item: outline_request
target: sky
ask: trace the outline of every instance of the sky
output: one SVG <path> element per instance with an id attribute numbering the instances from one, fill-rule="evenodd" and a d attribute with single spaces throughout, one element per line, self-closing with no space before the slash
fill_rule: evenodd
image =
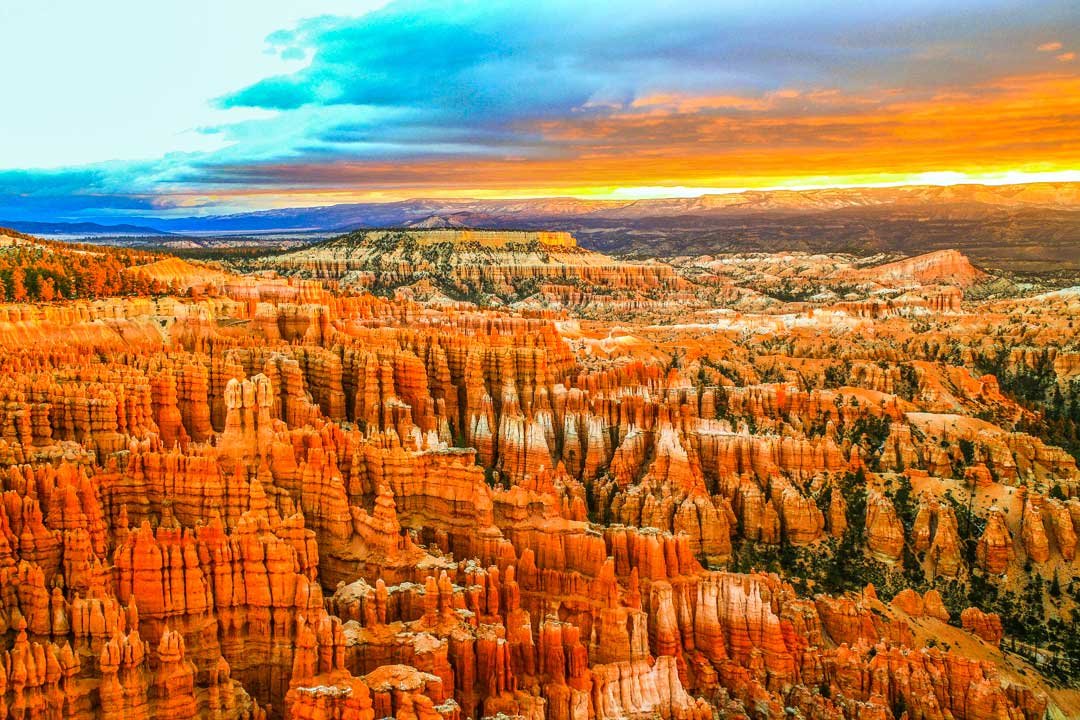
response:
<path id="1" fill-rule="evenodd" d="M 0 11 L 0 220 L 62 220 L 217 214 L 244 210 L 418 197 L 665 197 L 758 188 L 928 183 L 1080 180 L 1080 5 L 1075 0 L 1012 2 L 867 1 L 647 2 L 564 1 L 200 0 L 3 0 Z"/>

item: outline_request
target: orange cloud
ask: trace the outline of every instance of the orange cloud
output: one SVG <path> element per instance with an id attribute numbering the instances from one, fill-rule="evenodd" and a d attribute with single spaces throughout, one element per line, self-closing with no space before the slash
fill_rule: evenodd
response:
<path id="1" fill-rule="evenodd" d="M 1041 52 L 1054 52 L 1062 49 L 1062 44 L 1059 42 L 1049 42 L 1041 44 L 1036 49 Z"/>
<path id="2" fill-rule="evenodd" d="M 637 158 L 666 158 L 667 163 L 693 166 L 698 179 L 712 175 L 769 175 L 781 169 L 788 175 L 810 172 L 817 174 L 858 173 L 870 170 L 912 172 L 994 165 L 1003 168 L 1038 163 L 1059 167 L 1080 167 L 1080 78 L 1060 74 L 1005 78 L 990 85 L 915 98 L 884 91 L 854 96 L 834 92 L 804 94 L 794 99 L 765 99 L 747 115 L 722 110 L 683 112 L 684 108 L 711 107 L 709 102 L 664 104 L 635 108 L 609 116 L 544 123 L 538 128 L 547 138 L 579 146 L 591 158 L 623 156 L 629 165 Z M 666 166 L 653 164 L 657 171 Z"/>
<path id="3" fill-rule="evenodd" d="M 1057 60 L 1064 62 L 1070 62 L 1075 59 L 1076 55 L 1074 52 L 1065 52 L 1067 53 L 1062 53 L 1056 56 Z"/>

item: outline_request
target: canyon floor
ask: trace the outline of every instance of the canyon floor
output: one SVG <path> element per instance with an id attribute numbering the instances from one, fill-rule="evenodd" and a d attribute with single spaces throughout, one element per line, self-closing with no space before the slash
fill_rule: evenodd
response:
<path id="1" fill-rule="evenodd" d="M 1080 564 L 1080 289 L 998 276 L 950 248 L 915 257 L 790 252 L 713 254 L 631 262 L 581 248 L 567 232 L 411 229 L 360 231 L 294 247 L 226 246 L 195 261 L 152 250 L 65 244 L 0 230 L 0 718 L 440 719 L 519 718 L 526 720 L 781 718 L 1008 720 L 1080 717 Z"/>

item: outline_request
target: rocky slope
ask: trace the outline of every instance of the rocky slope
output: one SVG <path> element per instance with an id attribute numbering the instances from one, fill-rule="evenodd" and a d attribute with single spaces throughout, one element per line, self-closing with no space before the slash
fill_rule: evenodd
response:
<path id="1" fill-rule="evenodd" d="M 670 298 L 671 323 L 640 322 L 628 311 L 618 324 L 561 314 L 372 295 L 339 285 L 358 257 L 354 243 L 265 263 L 282 275 L 335 273 L 335 279 L 217 274 L 164 265 L 208 282 L 188 294 L 0 306 L 0 714 L 13 717 L 422 718 L 429 720 L 512 716 L 571 720 L 657 716 L 669 720 L 739 717 L 1015 719 L 1077 714 L 1077 646 L 1065 632 L 1078 600 L 1076 540 L 1080 525 L 1076 458 L 1060 445 L 1080 364 L 1070 321 L 1080 315 L 1078 296 L 920 306 L 917 312 L 863 313 L 826 303 L 697 317 Z M 566 243 L 529 249 L 473 236 L 447 275 L 462 278 L 481 255 L 494 277 L 519 278 L 521 253 L 593 257 Z M 639 282 L 689 283 L 670 267 L 652 276 L 606 259 L 572 265 L 585 294 Z M 1059 428 L 1052 386 L 1063 393 Z M 498 265 L 510 246 L 515 263 Z"/>
<path id="2" fill-rule="evenodd" d="M 922 285 L 944 284 L 966 287 L 986 278 L 986 273 L 974 267 L 966 257 L 957 250 L 942 250 L 865 269 L 853 275 L 854 278 L 871 280 L 879 284 L 899 284 Z"/>

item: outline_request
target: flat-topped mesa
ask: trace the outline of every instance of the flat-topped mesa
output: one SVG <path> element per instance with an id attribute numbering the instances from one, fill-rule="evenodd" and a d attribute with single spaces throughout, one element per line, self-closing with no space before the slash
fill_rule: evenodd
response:
<path id="1" fill-rule="evenodd" d="M 404 229 L 359 230 L 299 249 L 240 263 L 245 268 L 276 272 L 294 278 L 331 281 L 352 289 L 402 290 L 406 296 L 497 304 L 520 302 L 582 305 L 597 300 L 605 304 L 651 297 L 659 290 L 680 291 L 691 287 L 668 263 L 624 261 L 580 246 L 568 232 L 453 229 Z"/>
<path id="2" fill-rule="evenodd" d="M 497 248 L 517 244 L 527 244 L 538 243 L 545 246 L 569 248 L 577 247 L 576 239 L 569 232 L 555 231 L 482 230 L 464 229 L 433 229 L 429 230 L 412 230 L 408 231 L 411 238 L 421 245 L 431 245 L 444 243 L 463 244 L 475 244 L 485 247 Z M 394 231 L 387 231 L 383 233 L 368 233 L 368 239 L 377 240 L 387 236 Z"/>
<path id="3" fill-rule="evenodd" d="M 468 262 L 478 261 L 484 264 L 514 264 L 528 258 L 526 262 L 535 263 L 548 252 L 552 257 L 547 262 L 578 264 L 583 257 L 587 262 L 617 262 L 607 256 L 581 248 L 571 233 L 563 231 L 389 228 L 378 230 L 359 230 L 327 240 L 304 249 L 276 256 L 277 260 L 286 264 L 311 257 L 331 256 L 362 257 L 373 252 L 393 256 L 396 262 L 415 262 L 432 259 L 432 253 L 450 254 L 445 258 L 452 262 L 468 258 Z M 376 263 L 385 271 L 389 266 Z"/>

